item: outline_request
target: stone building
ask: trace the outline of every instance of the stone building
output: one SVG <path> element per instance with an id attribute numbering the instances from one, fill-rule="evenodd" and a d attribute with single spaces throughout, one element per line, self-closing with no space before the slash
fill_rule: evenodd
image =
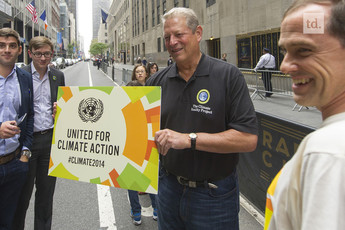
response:
<path id="1" fill-rule="evenodd" d="M 253 68 L 261 55 L 263 46 L 269 48 L 276 59 L 278 65 L 282 60 L 282 55 L 280 54 L 278 45 L 280 24 L 283 13 L 291 3 L 291 0 L 204 0 L 129 0 L 113 0 L 112 4 L 109 11 L 112 16 L 107 18 L 108 28 L 108 43 L 112 46 L 113 54 L 118 62 L 125 62 L 133 64 L 138 57 L 145 57 L 149 61 L 154 61 L 165 67 L 169 55 L 165 47 L 163 36 L 163 30 L 161 20 L 161 16 L 173 7 L 188 7 L 193 9 L 196 13 L 200 21 L 199 22 L 203 29 L 203 37 L 201 43 L 202 52 L 214 57 L 221 58 L 222 53 L 226 53 L 228 61 L 242 68 Z"/>

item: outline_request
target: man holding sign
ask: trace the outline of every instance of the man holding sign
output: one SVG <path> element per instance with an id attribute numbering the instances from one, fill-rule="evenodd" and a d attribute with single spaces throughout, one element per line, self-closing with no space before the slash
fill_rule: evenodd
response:
<path id="1" fill-rule="evenodd" d="M 65 86 L 64 75 L 61 71 L 48 67 L 53 55 L 53 44 L 47 37 L 39 36 L 31 39 L 29 45 L 29 54 L 33 62 L 29 65 L 22 68 L 32 74 L 34 93 L 34 108 L 35 114 L 32 156 L 30 160 L 28 179 L 23 189 L 16 213 L 13 225 L 15 229 L 24 229 L 26 211 L 28 208 L 34 184 L 36 185 L 35 208 L 35 219 L 34 223 L 35 229 L 50 229 L 52 220 L 53 196 L 55 188 L 56 177 L 48 176 L 48 171 L 54 123 L 53 118 L 53 106 L 57 99 L 58 86 Z"/>
<path id="2" fill-rule="evenodd" d="M 252 151 L 256 148 L 257 140 L 257 122 L 255 113 L 244 78 L 241 73 L 235 66 L 201 53 L 199 45 L 202 35 L 202 29 L 193 10 L 186 8 L 174 8 L 163 16 L 165 46 L 176 62 L 147 80 L 146 85 L 162 86 L 161 130 L 155 133 L 155 139 L 161 158 L 161 164 L 157 202 L 158 210 L 158 221 L 159 229 L 215 229 L 238 229 L 239 195 L 236 167 L 239 159 L 238 153 Z"/>

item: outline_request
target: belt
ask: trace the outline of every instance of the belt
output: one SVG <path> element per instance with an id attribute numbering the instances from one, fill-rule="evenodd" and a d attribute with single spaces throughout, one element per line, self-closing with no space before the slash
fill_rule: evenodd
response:
<path id="1" fill-rule="evenodd" d="M 2 156 L 0 156 L 0 165 L 1 165 L 5 164 L 9 162 L 13 159 L 16 158 L 14 157 L 20 153 L 20 148 L 19 146 L 16 150 L 6 155 Z"/>
<path id="2" fill-rule="evenodd" d="M 52 129 L 48 129 L 46 130 L 34 132 L 34 135 L 44 135 L 54 130 Z"/>
<path id="3" fill-rule="evenodd" d="M 179 184 L 192 188 L 201 187 L 212 188 L 217 189 L 218 187 L 218 186 L 214 184 L 209 181 L 205 180 L 206 181 L 193 181 L 181 176 L 177 176 L 171 173 L 164 168 L 162 168 L 165 172 L 168 175 L 172 175 L 170 176 L 176 177 L 177 180 Z"/>
<path id="4" fill-rule="evenodd" d="M 217 189 L 218 187 L 218 186 L 212 183 L 207 181 L 208 180 L 202 181 L 193 181 L 186 178 L 180 176 L 176 176 L 177 180 L 181 185 L 191 187 L 189 188 L 203 187 Z"/>

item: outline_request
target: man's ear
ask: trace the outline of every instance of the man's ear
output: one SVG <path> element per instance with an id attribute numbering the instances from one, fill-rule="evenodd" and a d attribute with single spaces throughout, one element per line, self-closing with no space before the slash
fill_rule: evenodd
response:
<path id="1" fill-rule="evenodd" d="M 22 52 L 22 46 L 19 46 L 19 56 Z"/>
<path id="2" fill-rule="evenodd" d="M 202 34 L 203 30 L 201 26 L 199 24 L 196 29 L 196 32 L 195 32 L 197 36 L 198 40 L 199 43 L 202 39 Z"/>

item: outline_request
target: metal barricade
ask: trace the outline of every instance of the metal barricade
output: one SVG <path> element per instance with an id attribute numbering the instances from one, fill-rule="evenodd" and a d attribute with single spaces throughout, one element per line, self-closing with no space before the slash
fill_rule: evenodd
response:
<path id="1" fill-rule="evenodd" d="M 108 73 L 108 69 L 107 71 L 108 67 L 108 63 L 104 62 L 101 62 L 101 66 L 100 66 L 103 72 L 106 74 Z"/>
<path id="2" fill-rule="evenodd" d="M 267 93 L 271 93 L 292 97 L 293 95 L 291 88 L 292 83 L 291 78 L 287 75 L 279 71 L 267 70 L 259 70 L 255 73 L 253 69 L 250 69 L 240 68 L 240 70 L 244 76 L 249 89 L 253 91 L 251 95 L 251 96 L 253 100 L 258 96 L 262 98 L 265 98 L 264 94 Z M 264 84 L 262 78 L 262 73 L 264 73 L 265 72 L 270 72 L 271 74 L 272 89 L 271 91 L 267 91 L 264 86 Z"/>
<path id="3" fill-rule="evenodd" d="M 251 97 L 254 101 L 258 95 L 260 97 L 263 99 L 265 98 L 264 94 L 268 93 L 272 93 L 281 95 L 286 96 L 293 97 L 293 93 L 291 88 L 292 82 L 291 78 L 287 75 L 279 71 L 267 70 L 259 70 L 256 72 L 252 69 L 240 68 L 240 70 L 244 76 L 248 87 L 248 89 L 252 91 Z M 272 75 L 271 79 L 272 85 L 272 91 L 267 91 L 264 86 L 262 78 L 262 74 L 265 72 L 270 72 Z M 303 108 L 309 109 L 308 107 L 302 106 L 296 103 L 292 109 L 293 111 L 299 106 L 298 113 Z"/>
<path id="4" fill-rule="evenodd" d="M 132 71 L 124 68 L 122 70 L 122 80 L 125 84 L 125 85 L 129 82 L 131 81 L 132 73 Z"/>

